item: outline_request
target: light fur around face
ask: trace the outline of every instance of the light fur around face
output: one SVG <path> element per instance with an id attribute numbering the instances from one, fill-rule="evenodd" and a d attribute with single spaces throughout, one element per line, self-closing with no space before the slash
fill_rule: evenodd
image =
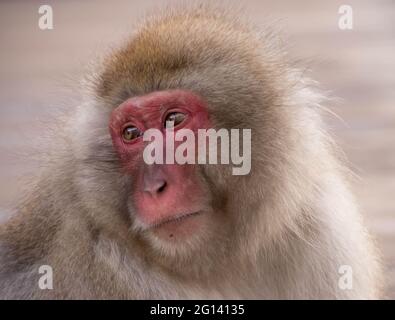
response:
<path id="1" fill-rule="evenodd" d="M 260 37 L 231 16 L 204 8 L 193 10 L 175 10 L 148 20 L 125 46 L 109 55 L 99 70 L 91 76 L 87 84 L 89 95 L 86 102 L 62 119 L 63 139 L 48 158 L 47 168 L 40 177 L 15 216 L 0 228 L 0 298 L 289 298 L 370 299 L 380 297 L 380 269 L 373 244 L 364 228 L 346 182 L 348 174 L 338 159 L 336 147 L 325 132 L 320 113 L 323 98 L 314 87 L 313 83 L 288 64 L 284 56 L 273 44 L 273 37 Z M 176 246 L 162 242 L 139 228 L 128 200 L 133 177 L 123 175 L 108 132 L 108 121 L 112 109 L 130 96 L 141 95 L 154 91 L 180 88 L 195 92 L 206 100 L 215 128 L 252 128 L 252 170 L 248 176 L 232 176 L 229 168 L 209 165 L 199 167 L 211 207 L 210 222 L 198 236 Z M 54 290 L 38 289 L 38 267 L 42 264 L 52 265 L 54 272 Z M 351 266 L 353 273 L 353 286 L 350 291 L 339 288 L 339 268 L 343 265 Z"/>

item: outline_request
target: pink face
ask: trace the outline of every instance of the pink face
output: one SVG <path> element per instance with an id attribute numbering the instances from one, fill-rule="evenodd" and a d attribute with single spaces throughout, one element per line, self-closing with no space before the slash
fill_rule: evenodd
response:
<path id="1" fill-rule="evenodd" d="M 136 217 L 146 228 L 166 229 L 166 236 L 172 237 L 176 233 L 186 233 L 197 226 L 199 220 L 198 216 L 204 213 L 205 193 L 198 175 L 197 169 L 195 165 L 161 164 L 146 165 L 143 159 L 143 151 L 146 144 L 143 140 L 143 134 L 146 130 L 154 128 L 159 130 L 163 133 L 164 148 L 166 144 L 166 121 L 174 120 L 174 132 L 182 128 L 187 128 L 193 131 L 197 138 L 197 130 L 210 128 L 208 113 L 205 103 L 202 99 L 190 91 L 178 90 L 152 92 L 146 95 L 128 99 L 115 109 L 112 113 L 109 126 L 114 147 L 120 159 L 125 173 L 133 177 L 133 182 L 131 198 L 136 213 Z M 182 142 L 174 141 L 175 148 Z"/>

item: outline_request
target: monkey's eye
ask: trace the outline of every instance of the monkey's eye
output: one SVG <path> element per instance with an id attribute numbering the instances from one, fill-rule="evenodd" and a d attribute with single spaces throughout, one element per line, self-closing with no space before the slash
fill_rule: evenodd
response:
<path id="1" fill-rule="evenodd" d="M 175 127 L 180 124 L 185 120 L 186 116 L 186 115 L 180 112 L 170 112 L 166 117 L 164 127 L 165 125 L 165 128 Z M 171 123 L 168 123 L 169 122 Z"/>
<path id="2" fill-rule="evenodd" d="M 126 141 L 130 141 L 137 138 L 142 135 L 142 133 L 137 127 L 131 126 L 127 126 L 123 131 L 122 135 L 124 140 Z"/>

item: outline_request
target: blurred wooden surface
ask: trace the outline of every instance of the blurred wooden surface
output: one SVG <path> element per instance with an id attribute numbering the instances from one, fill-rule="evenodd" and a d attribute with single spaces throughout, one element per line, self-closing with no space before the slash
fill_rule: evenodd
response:
<path id="1" fill-rule="evenodd" d="M 284 42 L 289 43 L 290 56 L 306 60 L 312 76 L 321 83 L 322 88 L 331 90 L 333 96 L 340 97 L 342 101 L 329 106 L 344 122 L 329 116 L 327 120 L 335 136 L 347 154 L 353 169 L 362 178 L 355 183 L 354 188 L 363 214 L 372 233 L 377 237 L 386 267 L 387 296 L 395 299 L 395 73 L 395 2 L 390 0 L 368 1 L 353 0 L 346 3 L 353 7 L 354 19 L 354 30 L 342 32 L 338 27 L 338 9 L 343 1 L 287 1 L 281 0 L 265 1 L 253 0 L 244 2 L 247 15 L 258 25 L 274 24 L 285 35 Z M 155 8 L 156 1 L 47 1 L 54 9 L 54 31 L 41 31 L 38 27 L 38 8 L 42 1 L 0 1 L 0 218 L 6 214 L 6 208 L 18 192 L 17 177 L 26 174 L 32 167 L 30 159 L 15 157 L 15 153 L 33 143 L 40 129 L 36 119 L 43 119 L 57 107 L 77 103 L 80 78 L 87 64 L 97 53 L 118 42 L 133 29 L 133 23 L 148 9 Z"/>

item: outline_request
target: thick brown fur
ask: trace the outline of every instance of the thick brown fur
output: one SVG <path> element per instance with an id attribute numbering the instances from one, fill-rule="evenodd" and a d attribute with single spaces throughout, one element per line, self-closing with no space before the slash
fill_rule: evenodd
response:
<path id="1" fill-rule="evenodd" d="M 46 167 L 18 209 L 18 213 L 0 228 L 0 298 L 266 298 L 361 299 L 378 298 L 380 293 L 380 270 L 373 245 L 364 228 L 346 182 L 348 174 L 335 155 L 337 149 L 324 130 L 319 108 L 324 98 L 312 88 L 312 82 L 287 63 L 283 54 L 273 44 L 274 36 L 259 36 L 231 15 L 200 7 L 192 10 L 173 10 L 148 20 L 125 46 L 109 55 L 99 70 L 88 81 L 89 94 L 87 101 L 60 121 L 57 145 L 49 156 Z M 207 237 L 180 246 L 176 249 L 160 244 L 133 229 L 133 216 L 128 215 L 126 206 L 131 178 L 122 175 L 108 130 L 108 119 L 113 108 L 129 97 L 155 91 L 178 88 L 190 90 L 206 99 L 212 120 L 217 128 L 252 128 L 252 170 L 248 176 L 232 176 L 227 168 L 220 166 L 202 167 L 202 178 L 211 194 L 209 201 L 217 214 L 213 216 L 213 230 L 207 230 Z M 39 290 L 39 265 L 51 265 L 54 272 L 54 290 Z M 344 291 L 338 286 L 341 265 L 350 265 L 353 271 L 353 289 Z"/>

